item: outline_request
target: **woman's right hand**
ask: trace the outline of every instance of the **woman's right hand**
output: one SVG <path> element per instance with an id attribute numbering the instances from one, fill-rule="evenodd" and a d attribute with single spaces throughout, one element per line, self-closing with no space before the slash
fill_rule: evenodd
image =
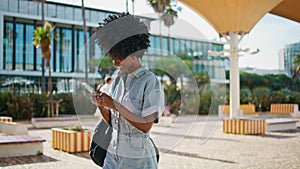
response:
<path id="1" fill-rule="evenodd" d="M 91 95 L 90 99 L 91 103 L 92 103 L 97 106 L 101 106 L 99 100 L 99 96 L 96 94 L 91 94 L 90 97 Z"/>

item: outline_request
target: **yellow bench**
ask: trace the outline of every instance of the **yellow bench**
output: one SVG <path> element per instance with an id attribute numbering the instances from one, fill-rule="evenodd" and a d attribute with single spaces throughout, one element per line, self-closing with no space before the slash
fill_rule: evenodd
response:
<path id="1" fill-rule="evenodd" d="M 266 130 L 266 121 L 262 119 L 237 119 L 239 120 L 233 119 L 224 119 L 223 122 L 223 131 L 224 133 L 239 134 L 248 134 L 252 135 L 265 134 Z"/>
<path id="2" fill-rule="evenodd" d="M 271 104 L 270 108 L 270 112 L 268 112 L 272 115 L 287 116 L 285 115 L 291 116 L 295 116 L 299 115 L 298 104 Z"/>
<path id="3" fill-rule="evenodd" d="M 244 115 L 252 115 L 257 114 L 259 113 L 255 111 L 255 105 L 253 104 L 241 104 L 240 106 L 240 110 L 242 110 Z M 219 105 L 218 112 L 220 118 L 225 115 L 229 115 L 230 111 L 230 106 L 228 105 Z"/>
<path id="4" fill-rule="evenodd" d="M 0 122 L 12 122 L 12 117 L 4 116 L 0 116 Z"/>

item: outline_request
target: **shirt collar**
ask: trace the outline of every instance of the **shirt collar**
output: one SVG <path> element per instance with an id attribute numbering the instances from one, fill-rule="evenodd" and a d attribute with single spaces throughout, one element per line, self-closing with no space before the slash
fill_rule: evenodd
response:
<path id="1" fill-rule="evenodd" d="M 148 68 L 146 68 L 146 67 L 142 65 L 141 67 L 140 67 L 130 74 L 127 74 L 127 72 L 121 73 L 122 72 L 118 72 L 118 76 L 123 77 L 123 78 L 127 76 L 134 76 L 138 77 L 144 73 L 144 72 L 148 70 Z"/>
<path id="2" fill-rule="evenodd" d="M 138 77 L 144 73 L 144 72 L 148 70 L 145 66 L 141 65 L 143 66 L 140 67 L 130 74 L 128 75 L 130 76 L 134 76 Z"/>

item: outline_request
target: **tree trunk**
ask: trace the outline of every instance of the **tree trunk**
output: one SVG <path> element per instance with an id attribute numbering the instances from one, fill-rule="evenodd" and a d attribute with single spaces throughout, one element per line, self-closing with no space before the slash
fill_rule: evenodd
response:
<path id="1" fill-rule="evenodd" d="M 48 77 L 49 92 L 50 103 L 51 111 L 51 117 L 54 117 L 54 104 L 52 90 L 52 85 L 51 72 L 51 68 L 49 65 L 49 79 Z"/>

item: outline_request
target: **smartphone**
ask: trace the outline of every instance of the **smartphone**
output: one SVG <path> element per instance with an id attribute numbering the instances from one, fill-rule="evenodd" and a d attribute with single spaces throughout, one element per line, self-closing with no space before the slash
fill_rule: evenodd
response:
<path id="1" fill-rule="evenodd" d="M 91 94 L 96 94 L 95 90 L 90 84 L 83 82 L 85 83 L 82 83 L 83 88 L 84 88 Z"/>

